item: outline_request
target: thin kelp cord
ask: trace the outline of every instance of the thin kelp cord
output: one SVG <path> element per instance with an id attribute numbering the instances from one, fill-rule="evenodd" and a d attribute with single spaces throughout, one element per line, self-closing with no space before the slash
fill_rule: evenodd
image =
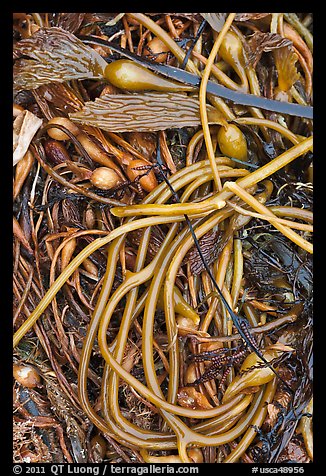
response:
<path id="1" fill-rule="evenodd" d="M 276 379 L 273 379 L 267 386 L 264 396 L 256 412 L 254 417 L 251 422 L 251 426 L 246 432 L 237 446 L 225 459 L 222 463 L 233 463 L 238 461 L 238 460 L 247 449 L 255 437 L 257 433 L 256 429 L 261 427 L 265 419 L 267 412 L 268 405 L 272 402 L 276 390 L 277 384 Z"/>
<path id="2" fill-rule="evenodd" d="M 231 308 L 230 304 L 224 296 L 220 288 L 216 282 L 212 274 L 210 269 L 205 260 L 196 235 L 188 216 L 185 215 L 186 222 L 190 230 L 192 238 L 197 249 L 203 264 L 216 289 L 234 324 L 245 343 L 273 372 L 287 387 L 287 384 L 279 375 L 277 371 L 269 364 L 258 349 L 247 336 L 241 326 L 239 316 L 236 315 Z M 174 335 L 178 335 L 176 333 L 174 318 L 174 310 L 171 311 L 169 299 L 171 296 L 167 287 L 168 277 L 165 282 L 164 293 L 164 307 L 166 315 L 167 333 L 171 335 L 171 342 L 173 343 L 173 347 L 177 347 L 177 340 L 174 340 Z M 157 162 L 160 167 L 162 176 L 169 187 L 176 201 L 180 199 L 165 175 L 162 164 L 160 154 L 160 150 L 158 145 L 157 154 Z M 179 372 L 177 367 L 176 377 L 174 382 L 169 379 L 169 387 L 168 394 L 171 402 L 176 396 L 176 389 L 174 386 L 175 382 L 178 383 L 178 376 Z M 226 327 L 229 335 L 232 331 L 232 327 L 231 325 Z M 177 348 L 170 350 L 175 350 L 175 354 L 177 354 Z M 170 333 L 170 325 L 172 329 L 172 333 Z M 173 317 L 169 323 L 169 318 Z M 171 262 L 170 269 L 173 267 Z M 175 276 L 177 272 L 175 271 Z"/>
<path id="3" fill-rule="evenodd" d="M 101 348 L 102 353 L 108 361 L 110 366 L 113 366 L 114 370 L 120 374 L 124 380 L 125 380 L 130 384 L 135 385 L 135 379 L 129 374 L 119 365 L 117 363 L 112 357 L 109 352 L 105 352 L 105 348 Z M 185 450 L 184 445 L 188 444 L 185 439 L 185 435 L 182 436 L 182 432 L 179 441 L 179 451 L 182 450 L 181 453 L 185 459 L 186 455 L 184 452 Z M 172 421 L 170 416 L 170 424 L 174 430 L 179 432 L 178 429 L 180 429 L 180 425 L 183 430 L 188 429 L 179 421 Z M 149 398 L 148 392 L 146 388 L 138 382 L 137 389 L 138 391 L 148 398 Z M 190 411 L 191 415 L 194 416 L 194 413 L 199 413 Z M 167 406 L 169 410 L 170 405 L 166 403 Z M 157 404 L 160 400 L 157 400 L 155 403 Z M 204 411 L 205 415 L 207 415 L 207 411 Z M 211 440 L 209 442 L 213 444 Z M 215 445 L 215 439 L 214 442 Z"/>
<path id="4" fill-rule="evenodd" d="M 227 267 L 229 262 L 231 250 L 232 243 L 227 243 L 221 253 L 220 257 L 215 266 L 217 270 L 215 274 L 215 278 L 216 282 L 222 291 L 225 292 L 225 289 L 223 285 Z M 200 325 L 200 330 L 207 332 L 209 326 L 214 316 L 216 323 L 217 329 L 221 328 L 216 312 L 218 303 L 218 296 L 214 293 L 208 310 L 205 316 Z M 273 185 L 270 180 L 266 180 L 261 183 L 266 188 L 261 192 L 256 195 L 256 198 L 259 202 L 264 203 L 268 200 L 271 195 L 273 189 Z M 234 229 L 230 223 L 228 230 L 225 232 L 229 235 L 234 233 Z"/>
<path id="5" fill-rule="evenodd" d="M 165 463 L 181 463 L 182 461 L 180 457 L 175 455 L 161 456 L 155 456 L 149 455 L 148 451 L 144 450 L 140 450 L 140 453 L 146 464 L 147 463 L 154 463 L 158 464 Z M 230 421 L 223 424 L 219 426 L 218 430 L 216 430 L 216 434 L 221 433 L 226 431 L 243 416 L 241 414 L 234 417 Z M 197 450 L 194 448 L 190 448 L 189 454 L 191 450 L 191 456 L 192 462 L 198 463 L 203 461 L 199 461 L 195 458 L 198 453 L 193 454 Z M 201 451 L 198 448 L 197 451 Z"/>
<path id="6" fill-rule="evenodd" d="M 215 279 L 222 292 L 225 293 L 225 289 L 224 284 L 225 276 L 230 259 L 233 245 L 233 241 L 231 238 L 226 244 L 222 251 L 220 256 L 213 269 L 216 268 Z M 217 329 L 222 330 L 221 321 L 220 323 L 219 318 L 216 312 L 219 300 L 217 295 L 213 296 L 207 312 L 205 316 L 201 321 L 199 329 L 204 332 L 208 332 L 208 327 L 214 317 Z"/>
<path id="7" fill-rule="evenodd" d="M 156 432 L 150 432 L 140 429 L 133 425 L 121 415 L 118 401 L 119 377 L 114 373 L 109 378 L 108 382 L 103 378 L 103 384 L 106 383 L 111 390 L 110 394 L 110 401 L 114 401 L 113 410 L 111 409 L 112 418 L 116 419 L 125 432 L 127 428 L 131 434 L 141 440 L 145 440 L 147 445 L 152 443 L 150 439 L 157 441 Z M 124 355 L 130 327 L 132 322 L 132 317 L 137 298 L 138 288 L 133 286 L 129 291 L 122 319 L 120 325 L 120 329 L 116 341 L 114 357 L 120 364 Z M 145 261 L 151 230 L 149 227 L 143 235 L 139 246 L 134 273 L 140 275 Z M 173 237 L 177 231 L 177 224 L 174 224 L 168 234 L 161 247 L 161 254 L 168 247 Z M 124 282 L 116 291 L 119 301 L 125 290 Z M 114 294 L 110 300 L 113 309 L 115 309 Z M 109 315 L 109 306 L 107 306 L 104 315 Z M 156 261 L 154 258 L 154 266 L 151 266 L 151 273 L 155 268 Z M 108 409 L 106 406 L 104 415 L 108 414 Z M 125 282 L 127 285 L 129 276 L 127 276 Z M 105 392 L 102 389 L 102 394 Z"/>
<path id="8" fill-rule="evenodd" d="M 57 265 L 57 261 L 62 251 L 62 260 L 64 250 L 69 242 L 77 241 L 75 240 L 82 236 L 89 236 L 95 234 L 103 235 L 107 235 L 107 232 L 100 230 L 78 230 L 74 232 L 73 231 L 65 233 L 65 235 L 68 235 L 60 244 L 56 249 L 53 255 L 50 268 L 49 281 L 50 288 L 55 279 L 55 273 Z M 60 333 L 62 337 L 63 341 L 62 343 L 63 347 L 67 347 L 66 337 L 63 326 L 62 321 L 58 314 L 58 307 L 56 297 L 55 295 L 51 303 L 55 321 L 56 326 Z M 50 238 L 55 238 L 55 236 L 51 235 L 50 234 Z M 61 263 L 61 267 L 65 267 Z M 49 240 L 45 239 L 46 243 Z"/>
<path id="9" fill-rule="evenodd" d="M 213 173 L 210 167 L 206 167 L 201 170 L 202 174 L 191 183 L 189 187 L 191 188 L 191 194 L 195 192 L 200 186 L 213 180 Z M 240 177 L 248 175 L 248 170 L 244 169 L 225 169 L 220 166 L 219 173 L 221 178 L 232 177 Z M 198 217 L 204 216 L 208 214 L 199 214 Z M 197 215 L 193 215 L 193 219 L 197 217 Z"/>
<path id="10" fill-rule="evenodd" d="M 137 447 L 158 450 L 177 449 L 176 435 L 169 433 L 163 434 L 155 432 L 151 432 L 140 429 L 126 420 L 127 426 L 122 428 L 115 423 L 110 414 L 107 403 L 110 398 L 111 387 L 108 382 L 109 374 L 109 367 L 106 365 L 103 372 L 102 379 L 102 393 L 103 405 L 102 410 L 106 420 L 114 433 L 121 441 L 122 437 L 127 445 L 134 445 Z M 256 399 L 262 396 L 262 391 L 258 391 L 252 403 L 252 395 L 247 396 L 239 395 L 233 399 L 233 406 L 225 413 L 192 427 L 191 430 L 196 431 L 202 431 L 208 435 L 224 433 L 228 429 L 241 418 L 237 429 L 241 434 L 248 425 L 256 410 Z M 246 418 L 241 416 L 241 413 L 251 404 Z M 131 433 L 125 432 L 126 427 Z M 148 434 L 148 438 L 144 437 Z"/>
<path id="11" fill-rule="evenodd" d="M 225 413 L 234 406 L 235 402 L 233 399 L 215 408 L 207 410 L 194 410 L 174 405 L 159 397 L 148 389 L 145 385 L 140 382 L 121 366 L 114 358 L 108 347 L 106 342 L 104 343 L 101 336 L 100 344 L 101 352 L 108 364 L 112 369 L 116 373 L 131 386 L 133 387 L 142 395 L 152 403 L 158 407 L 163 409 L 168 412 L 189 418 L 193 418 L 195 417 L 199 419 L 208 418 Z M 238 396 L 239 400 L 243 398 L 242 395 Z"/>
<path id="12" fill-rule="evenodd" d="M 214 446 L 223 444 L 236 438 L 248 427 L 251 418 L 247 417 L 244 421 L 239 422 L 232 430 L 220 435 L 208 436 L 199 434 L 193 431 L 188 427 L 179 419 L 172 415 L 170 415 L 169 424 L 177 435 L 178 439 L 178 448 L 180 456 L 184 462 L 190 462 L 186 452 L 187 445 L 210 446 Z M 120 365 L 116 361 L 105 345 L 101 349 L 102 354 L 105 358 L 112 369 L 119 374 L 122 379 L 126 381 L 130 385 L 136 387 L 139 392 L 146 398 L 156 405 L 165 409 L 166 417 L 169 411 L 174 411 L 174 406 L 152 394 L 147 388 L 131 375 Z M 213 410 L 216 411 L 222 407 L 222 405 Z M 209 411 L 211 410 L 206 410 L 205 413 Z"/>
<path id="13" fill-rule="evenodd" d="M 99 235 L 103 235 L 107 236 L 107 231 L 94 229 L 92 230 L 80 230 L 68 233 L 66 232 L 59 235 L 66 235 L 65 239 L 64 239 L 56 249 L 54 254 L 52 258 L 50 269 L 49 281 L 50 287 L 54 283 L 55 277 L 56 264 L 61 251 L 69 242 L 78 238 L 82 236 L 92 235 L 94 234 Z M 58 236 L 53 237 L 51 234 L 50 239 L 51 240 L 45 239 L 46 242 L 58 238 Z"/>
<path id="14" fill-rule="evenodd" d="M 177 181 L 185 176 L 188 176 L 191 172 L 196 172 L 198 177 L 201 173 L 201 169 L 205 167 L 206 168 L 211 166 L 208 159 L 199 161 L 186 167 L 181 168 L 181 169 L 172 175 L 168 178 L 173 186 Z M 162 192 L 168 190 L 167 184 L 163 181 L 153 190 L 146 196 L 142 203 L 145 204 L 151 204 L 156 201 Z M 232 160 L 226 157 L 222 156 L 223 157 L 216 157 L 215 159 L 218 166 L 229 166 L 233 168 L 234 164 Z"/>
<path id="15" fill-rule="evenodd" d="M 237 184 L 233 182 L 226 182 L 224 185 L 226 189 L 229 189 L 237 195 L 255 210 L 263 215 L 265 215 L 269 222 L 285 236 L 299 246 L 311 254 L 313 251 L 313 245 L 299 235 L 290 228 L 282 224 L 278 221 L 274 219 L 275 215 L 266 207 L 262 204 L 255 200 L 254 197 L 247 192 L 241 187 Z"/>
<path id="16" fill-rule="evenodd" d="M 101 247 L 106 245 L 118 237 L 128 232 L 143 228 L 160 224 L 171 223 L 171 217 L 150 217 L 147 218 L 124 224 L 108 233 L 106 237 L 96 239 L 88 245 L 76 256 L 59 276 L 56 280 L 53 285 L 46 293 L 43 298 L 28 318 L 15 333 L 13 342 L 14 348 L 19 343 L 22 337 L 30 330 L 57 293 L 73 273 L 80 265 L 84 260 Z M 185 217 L 181 216 L 179 217 L 174 217 L 173 221 L 183 221 Z"/>
<path id="17" fill-rule="evenodd" d="M 193 135 L 188 143 L 186 151 L 186 166 L 190 166 L 194 161 L 194 156 L 196 149 L 199 145 L 203 139 L 204 134 L 202 129 L 200 129 Z M 216 131 L 216 127 L 210 127 L 210 133 L 212 133 Z"/>
<path id="18" fill-rule="evenodd" d="M 197 177 L 201 175 L 202 171 L 206 174 L 210 171 L 209 161 L 207 159 L 206 161 L 202 161 L 180 170 L 171 176 L 171 182 L 180 188 L 178 184 L 181 180 L 184 186 L 189 183 Z M 167 194 L 170 198 L 171 193 L 166 184 L 162 182 L 151 192 L 145 198 L 142 203 L 146 205 L 151 204 L 158 201 L 158 197 L 160 197 L 162 193 Z M 224 171 L 233 171 L 233 164 L 231 160 L 227 158 L 223 157 L 217 159 L 219 170 Z M 166 201 L 166 199 L 163 200 L 163 195 L 161 200 Z"/>
<path id="19" fill-rule="evenodd" d="M 121 246 L 126 236 L 122 236 L 112 242 L 109 248 L 107 269 L 101 293 L 91 320 L 83 346 L 79 369 L 78 380 L 78 388 L 80 400 L 84 410 L 92 422 L 105 434 L 114 434 L 120 443 L 127 446 L 134 445 L 136 448 L 142 445 L 142 441 L 139 436 L 141 429 L 137 434 L 135 430 L 132 435 L 120 429 L 106 412 L 106 404 L 103 405 L 103 410 L 105 417 L 105 421 L 94 411 L 89 402 L 87 391 L 87 374 L 93 345 L 97 331 L 99 320 L 106 304 L 112 288 L 117 263 Z M 157 433 L 153 435 L 154 441 L 143 442 L 143 446 L 152 449 L 170 449 L 170 444 L 166 445 L 165 439 L 169 440 L 173 435 L 166 435 Z M 104 369 L 102 390 L 104 391 L 103 400 L 106 403 L 106 396 L 105 392 L 108 374 L 107 367 Z M 147 433 L 144 430 L 143 441 Z M 111 348 L 114 348 L 115 340 Z"/>
<path id="20" fill-rule="evenodd" d="M 166 258 L 161 264 L 158 272 L 152 281 L 144 312 L 143 323 L 143 346 L 142 347 L 143 356 L 147 356 L 144 360 L 144 368 L 146 379 L 148 383 L 158 395 L 162 395 L 162 391 L 158 382 L 154 366 L 152 346 L 144 345 L 145 342 L 151 341 L 153 332 L 155 311 L 157 302 L 157 297 L 164 280 L 165 273 L 169 262 Z M 170 374 L 168 392 L 168 402 L 175 402 L 178 388 L 179 370 L 179 362 L 177 358 L 178 352 L 178 342 L 176 338 L 177 334 L 176 324 L 174 318 L 174 313 L 172 320 L 166 310 L 165 296 L 164 299 L 164 308 L 165 312 L 167 333 L 169 345 L 170 367 L 171 371 Z M 157 145 L 157 162 L 161 169 L 162 175 L 175 199 L 179 199 L 170 183 L 163 172 L 161 160 L 159 144 Z M 227 217 L 227 213 L 219 214 L 218 222 Z M 193 229 L 189 225 L 189 219 L 185 216 L 189 228 L 193 233 Z M 152 364 L 147 366 L 148 361 Z"/>
<path id="21" fill-rule="evenodd" d="M 106 384 L 110 390 L 108 393 L 108 399 L 110 400 L 111 414 L 121 427 L 125 429 L 128 428 L 130 433 L 134 436 L 139 436 L 142 440 L 146 434 L 146 444 L 149 443 L 149 437 L 155 438 L 156 433 L 140 430 L 121 416 L 121 414 L 118 402 L 118 383 L 116 374 L 113 374 L 110 378 L 108 383 Z M 124 319 L 121 323 L 120 329 L 124 330 L 119 332 L 119 337 L 120 339 L 116 347 L 117 351 L 116 354 L 116 358 L 122 360 L 124 352 L 125 344 L 127 340 L 131 320 L 127 313 L 124 317 L 129 317 L 129 324 Z M 243 410 L 250 402 L 246 402 L 235 409 L 235 411 L 230 414 L 233 417 L 235 413 Z M 103 399 L 103 410 L 105 415 L 109 415 L 109 411 L 107 403 L 107 399 Z M 143 342 L 146 340 L 146 348 L 151 348 L 147 341 L 143 334 Z M 229 420 L 229 414 L 224 416 L 224 420 Z M 106 371 L 107 375 L 109 372 L 107 369 Z M 105 382 L 103 378 L 103 386 Z M 214 417 L 213 421 L 215 421 Z M 151 353 L 152 355 L 152 348 Z"/>
<path id="22" fill-rule="evenodd" d="M 170 216 L 184 214 L 190 215 L 194 214 L 203 213 L 222 208 L 225 204 L 225 200 L 227 200 L 233 196 L 234 193 L 224 188 L 221 192 L 217 193 L 214 197 L 195 204 L 181 204 L 157 205 L 135 205 L 123 207 L 113 207 L 111 211 L 113 215 L 121 217 L 128 216 L 153 215 L 163 215 L 167 214 Z M 293 160 L 309 151 L 313 143 L 313 138 L 312 136 L 305 139 L 277 157 L 258 169 L 244 177 L 237 180 L 236 183 L 243 188 L 247 188 L 265 179 L 293 161 Z"/>
<path id="23" fill-rule="evenodd" d="M 200 184 L 211 181 L 213 176 L 210 166 L 207 164 L 200 167 L 200 169 L 191 170 L 186 174 L 180 174 L 178 180 L 174 179 L 173 182 L 177 187 L 179 189 L 186 185 L 190 184 L 193 193 L 199 185 L 196 183 Z M 218 165 L 218 169 L 220 174 L 222 178 L 230 177 L 239 177 L 246 176 L 249 172 L 245 169 L 237 168 L 235 169 L 229 166 L 225 165 Z M 160 205 L 168 200 L 172 195 L 171 190 L 166 187 L 162 187 L 161 192 L 159 196 L 159 200 L 156 199 L 155 203 Z M 207 213 L 199 213 L 195 215 L 202 216 L 208 215 Z M 151 203 L 157 194 L 157 193 L 151 197 Z M 173 222 L 173 217 L 171 217 L 171 222 Z M 204 182 L 202 181 L 204 176 L 205 178 Z"/>
<path id="24" fill-rule="evenodd" d="M 208 435 L 217 434 L 221 432 L 218 429 L 222 423 L 227 423 L 235 417 L 241 415 L 249 406 L 254 404 L 253 400 L 261 393 L 261 389 L 256 393 L 258 394 L 245 395 L 243 399 L 228 411 L 227 414 L 223 414 L 195 425 L 190 428 L 193 430 Z M 250 409 L 247 411 L 251 411 Z"/>
<path id="25" fill-rule="evenodd" d="M 177 232 L 178 224 L 173 224 L 168 233 L 159 251 L 150 266 L 151 270 L 151 274 L 147 277 L 150 278 L 154 273 L 155 269 L 161 269 L 161 257 L 165 255 L 169 259 L 173 254 L 180 241 L 185 234 L 187 230 L 185 230 L 180 234 L 178 236 L 174 243 L 168 248 L 171 241 Z M 120 426 L 124 428 L 131 425 L 121 414 L 118 401 L 118 384 L 119 378 L 117 374 L 113 373 L 111 374 L 108 384 L 111 390 L 109 393 L 110 399 L 108 406 L 110 406 L 111 413 L 118 422 Z M 126 345 L 129 331 L 132 321 L 132 306 L 127 312 L 125 311 L 121 323 L 119 332 L 117 338 L 117 344 L 114 356 L 117 361 L 121 363 L 124 354 L 124 350 Z M 147 339 L 143 332 L 142 337 L 142 341 L 150 351 L 151 360 L 150 365 L 154 366 L 153 357 L 153 333 L 150 334 L 150 340 Z M 182 200 L 186 200 L 191 194 L 192 190 L 189 190 L 189 185 L 182 197 Z M 162 193 L 159 199 L 164 200 L 168 199 L 169 195 Z M 120 297 L 124 286 L 124 282 L 120 287 Z M 146 361 L 147 357 L 143 354 L 143 360 Z M 114 309 L 116 305 L 113 303 L 112 308 Z M 106 413 L 108 413 L 108 408 L 106 408 Z M 147 383 L 148 385 L 148 379 L 146 378 Z M 127 302 L 126 308 L 128 305 L 128 300 Z M 150 289 L 148 295 L 150 295 Z M 148 296 L 146 302 L 147 305 Z M 105 400 L 105 406 L 107 403 Z"/>
<path id="26" fill-rule="evenodd" d="M 227 265 L 229 259 L 230 253 L 230 248 L 225 247 L 220 257 L 216 275 L 216 281 L 219 287 L 222 288 Z M 200 325 L 200 330 L 207 332 L 209 326 L 212 319 L 215 315 L 216 307 L 218 302 L 217 298 L 211 302 L 208 312 L 203 320 Z M 270 181 L 264 181 L 263 183 L 265 186 L 265 190 L 257 195 L 258 200 L 263 203 L 267 201 L 272 192 L 272 188 L 268 182 Z M 191 242 L 189 237 L 187 246 L 191 246 Z M 184 255 L 188 252 L 186 250 Z M 211 226 L 214 227 L 215 225 Z"/>
<path id="27" fill-rule="evenodd" d="M 293 313 L 289 313 L 288 315 L 282 316 L 278 318 L 273 321 L 263 324 L 257 323 L 255 327 L 251 327 L 250 333 L 254 334 L 258 334 L 272 331 L 273 330 L 284 325 L 293 323 L 297 319 L 297 315 Z M 231 342 L 235 340 L 241 340 L 241 335 L 237 333 L 227 336 L 218 336 L 204 337 L 200 337 L 196 335 L 190 335 L 191 338 L 195 340 L 199 343 L 214 342 Z"/>
<path id="28" fill-rule="evenodd" d="M 213 317 L 215 317 L 218 301 L 217 296 L 213 296 L 208 310 L 205 316 L 200 325 L 200 330 L 207 332 L 209 326 Z M 217 263 L 217 272 L 215 278 L 217 283 L 223 292 L 223 287 L 224 277 L 226 270 L 227 262 L 223 264 L 224 252 L 228 250 L 225 247 Z M 269 198 L 272 192 L 273 187 L 270 181 L 265 181 L 261 183 L 265 185 L 265 189 L 262 193 L 257 194 L 255 198 L 261 203 L 264 204 Z M 312 213 L 305 210 L 300 209 L 296 209 L 295 217 L 303 219 L 306 218 L 312 220 Z M 227 337 L 220 337 L 216 340 L 225 342 L 229 341 Z M 285 207 L 284 213 L 288 215 L 291 211 L 291 207 Z M 240 280 L 240 270 L 236 270 L 236 264 L 234 264 L 234 272 L 237 272 Z M 249 320 L 252 326 L 257 325 L 257 323 L 252 322 L 249 315 Z M 247 304 L 244 304 L 244 310 L 246 311 Z M 234 299 L 233 308 L 237 302 Z M 251 312 L 250 307 L 247 312 Z M 239 288 L 239 294 L 241 289 Z"/>
<path id="29" fill-rule="evenodd" d="M 111 371 L 106 363 L 104 374 L 107 376 L 102 378 L 102 390 L 103 412 L 104 416 L 108 423 L 114 419 L 118 424 L 122 428 L 138 440 L 140 446 L 142 441 L 146 441 L 147 446 L 152 444 L 152 440 L 157 442 L 157 432 L 150 432 L 139 428 L 122 416 L 118 401 L 119 395 L 118 391 L 119 387 L 119 378 L 117 374 Z M 128 286 L 128 275 L 125 280 L 111 297 L 109 302 L 111 303 L 112 312 L 110 312 L 109 303 L 105 310 L 103 317 L 106 316 L 109 324 L 109 319 L 117 304 L 114 300 L 114 294 L 117 296 L 117 301 L 120 300 L 122 295 L 129 291 L 118 334 L 115 340 L 116 344 L 113 354 L 116 360 L 121 363 L 124 356 L 126 346 L 129 332 L 133 319 L 134 308 L 136 303 L 138 288 L 132 286 L 130 290 L 126 287 L 125 282 Z M 145 261 L 151 230 L 149 227 L 143 235 L 138 250 L 134 273 L 140 275 Z M 177 232 L 177 224 L 173 224 L 168 233 L 159 251 L 160 254 L 164 252 Z M 151 265 L 151 274 L 153 274 L 157 260 L 154 258 L 154 267 Z M 104 386 L 107 386 L 110 392 L 106 392 Z M 149 279 L 148 274 L 144 279 Z M 163 432 L 159 436 L 165 436 Z"/>
<path id="30" fill-rule="evenodd" d="M 156 394 L 162 395 L 162 391 L 158 382 L 155 370 L 152 349 L 152 345 L 147 345 L 152 342 L 155 311 L 159 292 L 164 282 L 166 272 L 170 263 L 178 248 L 168 255 L 164 256 L 151 283 L 149 293 L 146 302 L 143 319 L 143 339 L 142 351 L 144 359 L 144 369 L 146 380 L 148 384 Z M 164 299 L 164 308 L 166 320 L 166 324 L 169 347 L 170 376 L 169 380 L 168 395 L 167 399 L 171 402 L 175 402 L 178 389 L 179 371 L 178 350 L 177 330 L 173 312 L 172 320 L 169 313 L 166 313 L 166 304 Z M 231 213 L 225 212 L 218 213 L 217 223 L 225 219 Z M 207 222 L 211 222 L 212 218 L 209 218 Z"/>
<path id="31" fill-rule="evenodd" d="M 222 191 L 222 185 L 216 165 L 214 151 L 209 129 L 208 120 L 206 100 L 206 93 L 208 80 L 211 72 L 211 68 L 223 40 L 232 23 L 236 13 L 230 13 L 222 29 L 216 39 L 207 61 L 201 80 L 199 92 L 199 103 L 200 115 L 207 153 L 213 173 L 215 185 L 218 191 Z"/>
<path id="32" fill-rule="evenodd" d="M 137 448 L 140 443 L 140 438 L 132 437 L 127 433 L 119 428 L 111 418 L 110 416 L 106 414 L 104 408 L 105 421 L 94 411 L 89 401 L 87 390 L 87 374 L 94 341 L 96 336 L 99 321 L 106 305 L 109 295 L 111 291 L 115 275 L 116 266 L 118 261 L 120 249 L 125 238 L 125 234 L 112 242 L 109 247 L 108 253 L 107 268 L 102 289 L 93 314 L 92 319 L 88 327 L 87 333 L 84 342 L 80 361 L 78 377 L 78 390 L 81 403 L 85 412 L 93 423 L 105 434 L 112 434 L 116 435 L 119 442 L 127 446 L 131 444 Z M 165 444 L 162 440 L 162 435 L 156 433 L 154 441 L 150 443 L 150 448 L 156 448 L 158 449 L 165 448 Z M 104 368 L 103 385 L 105 380 L 105 370 Z M 114 344 L 110 347 L 114 348 Z M 168 445 L 165 449 L 169 449 Z"/>
<path id="33" fill-rule="evenodd" d="M 244 188 L 248 188 L 265 179 L 298 157 L 310 150 L 313 142 L 313 138 L 309 137 L 282 154 L 265 165 L 247 175 L 247 176 L 236 181 L 238 185 Z M 118 216 L 135 216 L 142 205 L 133 205 L 132 207 L 118 208 L 113 208 L 112 213 Z M 224 190 L 218 194 L 212 199 L 206 201 L 208 202 L 226 200 L 232 197 L 232 194 L 226 190 Z M 181 207 L 178 203 L 171 205 L 165 205 L 171 212 L 171 207 L 175 208 L 180 207 L 180 211 L 183 213 L 183 207 L 187 207 L 187 203 Z M 150 207 L 146 206 L 143 213 L 138 213 L 140 214 L 158 214 L 158 210 L 154 213 L 152 212 Z M 195 204 L 195 207 L 200 208 L 205 201 Z M 173 175 L 169 180 L 172 186 L 173 184 Z M 198 162 L 188 167 L 193 167 L 201 162 Z M 216 158 L 217 162 L 223 158 Z M 156 206 L 160 209 L 164 206 Z"/>
<path id="34" fill-rule="evenodd" d="M 171 434 L 155 432 L 151 432 L 143 430 L 125 419 L 125 423 L 122 427 L 118 425 L 111 415 L 107 402 L 109 401 L 112 388 L 109 384 L 108 381 L 111 371 L 109 366 L 106 363 L 102 375 L 101 397 L 102 395 L 102 411 L 104 418 L 114 435 L 114 438 L 121 442 L 124 441 L 126 445 L 133 445 L 137 448 L 147 448 L 153 450 L 161 450 L 174 449 L 176 448 L 175 435 L 171 433 Z M 120 409 L 118 404 L 119 416 L 120 418 Z"/>
<path id="35" fill-rule="evenodd" d="M 231 430 L 226 431 L 225 433 L 212 435 L 200 435 L 200 441 L 195 439 L 195 435 L 192 435 L 193 440 L 188 443 L 199 447 L 208 446 L 218 446 L 227 443 L 236 439 L 247 429 L 251 422 L 259 407 L 265 406 L 265 401 L 272 400 L 275 392 L 275 388 L 271 388 L 271 384 L 276 380 L 274 379 L 270 384 L 268 384 L 264 390 L 264 384 L 260 391 L 256 394 L 248 411 Z M 203 429 L 205 423 L 199 426 Z M 187 434 L 187 438 L 191 437 Z"/>

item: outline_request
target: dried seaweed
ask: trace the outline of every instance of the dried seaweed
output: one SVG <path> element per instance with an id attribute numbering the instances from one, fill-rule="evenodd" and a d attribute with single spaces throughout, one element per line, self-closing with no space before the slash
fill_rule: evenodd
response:
<path id="1" fill-rule="evenodd" d="M 222 245 L 223 234 L 218 230 L 216 231 L 208 232 L 199 240 L 199 244 L 201 248 L 206 261 L 208 265 L 212 264 L 218 257 L 222 249 L 221 245 Z M 191 274 L 198 275 L 205 269 L 203 264 L 199 256 L 198 250 L 194 246 L 188 253 L 185 258 L 185 262 L 189 263 Z"/>

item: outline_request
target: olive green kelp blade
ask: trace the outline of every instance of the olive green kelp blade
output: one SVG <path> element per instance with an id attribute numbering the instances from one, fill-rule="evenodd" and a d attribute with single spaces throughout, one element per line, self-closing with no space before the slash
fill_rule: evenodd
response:
<path id="1" fill-rule="evenodd" d="M 198 96 L 188 96 L 184 93 L 160 92 L 146 92 L 138 94 L 108 94 L 91 102 L 86 102 L 82 110 L 70 114 L 69 117 L 76 123 L 91 125 L 112 132 L 128 132 L 137 131 L 141 132 L 163 130 L 171 128 L 193 127 L 201 124 L 200 118 L 199 103 Z M 211 124 L 227 125 L 226 121 L 222 116 L 214 107 L 207 105 L 208 119 Z"/>
<path id="2" fill-rule="evenodd" d="M 14 46 L 14 59 L 16 59 L 14 66 L 14 86 L 16 90 L 27 89 L 34 89 L 44 84 L 51 82 L 62 82 L 74 79 L 94 79 L 103 77 L 103 71 L 107 65 L 106 61 L 95 51 L 81 41 L 76 36 L 61 28 L 54 27 L 50 28 L 41 28 L 32 37 L 21 40 Z"/>

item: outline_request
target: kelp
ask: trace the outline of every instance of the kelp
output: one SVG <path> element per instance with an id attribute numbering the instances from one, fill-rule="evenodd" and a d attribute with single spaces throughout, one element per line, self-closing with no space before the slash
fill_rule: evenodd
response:
<path id="1" fill-rule="evenodd" d="M 139 94 L 108 94 L 96 99 L 95 101 L 85 103 L 82 110 L 69 115 L 72 120 L 79 124 L 83 123 L 113 132 L 131 132 L 136 129 L 139 132 L 148 132 L 168 129 L 199 126 L 200 122 L 199 107 L 199 102 L 197 97 L 185 95 L 181 93 L 148 92 Z M 207 106 L 210 124 L 227 124 L 221 114 L 211 106 Z"/>
<path id="2" fill-rule="evenodd" d="M 303 30 L 309 28 L 310 17 L 300 13 L 287 24 L 288 14 L 252 13 L 211 14 L 73 13 L 14 14 L 15 97 L 14 118 L 26 109 L 43 121 L 21 162 L 15 166 L 13 236 L 15 461 L 96 463 L 101 461 L 113 463 L 261 463 L 312 461 L 312 405 L 312 182 L 312 123 L 309 91 L 312 71 Z M 73 67 L 79 53 L 83 58 L 82 66 Z M 36 85 L 32 80 L 31 68 L 40 76 Z"/>

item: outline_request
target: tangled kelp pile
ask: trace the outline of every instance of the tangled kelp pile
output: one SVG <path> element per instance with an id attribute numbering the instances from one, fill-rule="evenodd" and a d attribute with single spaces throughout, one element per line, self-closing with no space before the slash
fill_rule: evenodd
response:
<path id="1" fill-rule="evenodd" d="M 14 462 L 165 462 L 199 463 L 312 462 L 312 199 L 313 181 L 312 140 L 312 14 L 296 13 L 125 13 L 15 13 L 13 20 L 14 50 L 14 224 Z"/>

